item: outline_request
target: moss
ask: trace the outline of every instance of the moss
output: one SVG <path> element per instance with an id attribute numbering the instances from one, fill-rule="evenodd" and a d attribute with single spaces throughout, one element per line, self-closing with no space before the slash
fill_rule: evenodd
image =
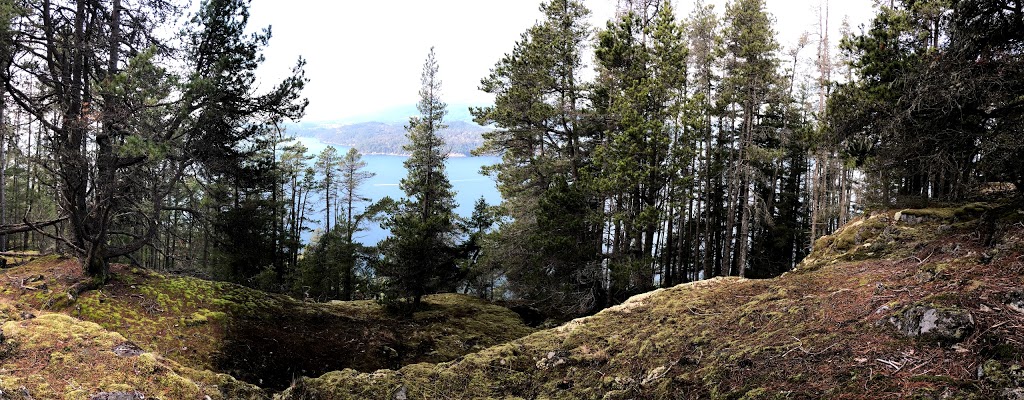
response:
<path id="1" fill-rule="evenodd" d="M 767 389 L 763 388 L 755 388 L 744 393 L 740 400 L 750 400 L 761 399 L 766 398 Z"/>
<path id="2" fill-rule="evenodd" d="M 3 381 L 0 385 L 7 388 L 25 386 L 34 398 L 82 398 L 96 391 L 140 391 L 149 397 L 164 398 L 223 398 L 218 388 L 210 384 L 217 375 L 209 372 L 194 370 L 147 352 L 137 357 L 118 357 L 110 349 L 126 340 L 122 335 L 108 331 L 97 324 L 75 319 L 63 314 L 51 313 L 41 315 L 36 318 L 22 321 L 9 321 L 2 326 L 4 334 L 23 345 L 15 356 L 5 361 L 5 367 L 20 371 L 19 376 Z M 41 364 L 37 361 L 44 356 L 48 362 Z"/>
<path id="3" fill-rule="evenodd" d="M 206 324 L 209 320 L 206 313 L 200 312 L 196 312 L 188 316 L 182 318 L 182 324 L 187 327 L 192 327 Z"/>
<path id="4" fill-rule="evenodd" d="M 908 209 L 900 211 L 902 214 L 915 217 L 944 222 L 949 222 L 977 217 L 982 214 L 997 207 L 997 205 L 983 202 L 976 202 L 957 207 L 946 207 L 926 208 Z"/>

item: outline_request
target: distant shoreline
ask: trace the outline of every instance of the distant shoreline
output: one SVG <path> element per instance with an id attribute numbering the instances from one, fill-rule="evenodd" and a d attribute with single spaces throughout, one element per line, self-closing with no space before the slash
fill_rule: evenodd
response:
<path id="1" fill-rule="evenodd" d="M 308 138 L 317 140 L 326 145 L 352 148 L 356 148 L 364 155 L 381 155 L 386 156 L 409 157 L 410 153 L 381 152 L 364 152 L 358 149 L 357 145 L 349 144 L 337 143 L 323 140 L 315 137 L 305 137 Z M 475 157 L 475 156 L 457 152 L 452 152 L 447 154 L 447 157 L 452 158 Z"/>

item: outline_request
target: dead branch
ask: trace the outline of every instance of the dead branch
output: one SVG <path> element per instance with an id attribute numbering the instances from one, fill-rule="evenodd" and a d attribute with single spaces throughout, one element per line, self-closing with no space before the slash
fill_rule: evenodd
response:
<path id="1" fill-rule="evenodd" d="M 877 359 L 875 360 L 886 365 L 894 369 L 895 371 L 893 372 L 898 372 L 904 367 L 906 363 L 905 362 L 901 363 L 898 363 L 893 361 L 881 359 Z"/>
<path id="2" fill-rule="evenodd" d="M 47 232 L 45 232 L 42 228 L 46 226 L 40 226 L 28 221 L 27 219 L 23 219 L 24 224 L 28 226 L 33 230 L 42 235 L 48 238 L 59 241 L 63 243 L 68 246 L 79 254 L 84 254 L 85 250 L 76 245 L 65 238 L 56 236 Z M 65 220 L 69 217 L 65 217 L 61 220 Z"/>
<path id="3" fill-rule="evenodd" d="M 0 225 L 0 235 L 6 235 L 26 232 L 41 228 L 43 228 L 57 224 L 68 219 L 66 216 L 54 220 L 31 223 L 26 220 L 23 224 Z"/>
<path id="4" fill-rule="evenodd" d="M 31 258 L 42 257 L 48 254 L 25 253 L 13 252 L 0 252 L 0 256 L 6 257 L 19 258 Z"/>

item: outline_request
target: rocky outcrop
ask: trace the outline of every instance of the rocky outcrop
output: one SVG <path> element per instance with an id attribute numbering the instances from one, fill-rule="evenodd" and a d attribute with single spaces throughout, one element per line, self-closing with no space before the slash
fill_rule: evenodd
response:
<path id="1" fill-rule="evenodd" d="M 901 334 L 908 337 L 919 337 L 931 339 L 945 343 L 956 343 L 961 341 L 969 335 L 974 329 L 974 319 L 968 311 L 955 308 L 940 307 L 922 304 L 909 306 L 901 312 L 889 318 L 889 322 Z"/>

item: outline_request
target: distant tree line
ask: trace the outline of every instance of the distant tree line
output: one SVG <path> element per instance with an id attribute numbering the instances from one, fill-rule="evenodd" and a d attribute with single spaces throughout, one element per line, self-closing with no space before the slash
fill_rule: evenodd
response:
<path id="1" fill-rule="evenodd" d="M 270 30 L 247 34 L 248 0 L 206 0 L 183 26 L 171 21 L 184 11 L 164 0 L 90 2 L 8 0 L 0 3 L 0 165 L 0 252 L 54 251 L 78 256 L 93 287 L 106 281 L 111 263 L 128 263 L 158 270 L 221 279 L 317 301 L 376 298 L 407 312 L 416 309 L 425 294 L 454 290 L 529 305 L 556 319 L 587 314 L 651 289 L 718 276 L 773 277 L 794 268 L 816 238 L 847 222 L 862 207 L 963 198 L 979 182 L 1007 181 L 1024 188 L 1022 125 L 1024 13 L 1019 2 L 994 0 L 893 1 L 881 6 L 871 25 L 856 33 L 844 23 L 839 54 L 833 58 L 827 7 L 813 32 L 786 49 L 779 44 L 763 0 L 732 0 L 721 13 L 700 2 L 682 19 L 668 0 L 621 1 L 615 17 L 597 30 L 586 24 L 590 13 L 579 0 L 548 0 L 540 6 L 543 15 L 481 81 L 480 89 L 495 96 L 494 106 L 471 109 L 478 124 L 491 127 L 477 153 L 500 155 L 501 162 L 484 170 L 496 179 L 504 202 L 495 206 L 478 201 L 470 218 L 456 216 L 453 189 L 444 170 L 448 149 L 439 134 L 446 126 L 438 61 L 432 49 L 423 67 L 416 115 L 405 128 L 409 140 L 402 199 L 368 199 L 360 188 L 372 175 L 358 150 L 340 154 L 331 146 L 314 156 L 281 127 L 304 114 L 302 59 L 292 75 L 263 93 L 252 91 Z M 375 247 L 355 242 L 356 233 L 370 224 L 386 226 L 392 235 Z"/>

